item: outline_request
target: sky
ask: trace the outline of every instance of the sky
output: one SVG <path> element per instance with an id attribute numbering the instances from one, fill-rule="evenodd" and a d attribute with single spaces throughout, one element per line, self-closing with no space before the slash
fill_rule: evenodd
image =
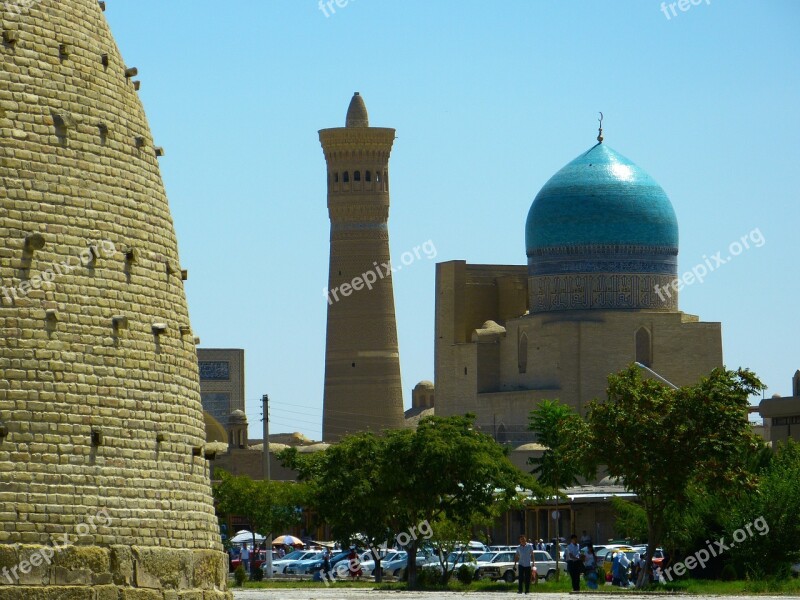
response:
<path id="1" fill-rule="evenodd" d="M 178 238 L 192 324 L 204 347 L 244 348 L 246 360 L 246 405 L 251 437 L 261 438 L 261 394 L 270 394 L 270 433 L 298 431 L 316 440 L 321 436 L 329 230 L 326 202 L 326 169 L 317 131 L 343 125 L 350 97 L 358 90 L 366 101 L 371 125 L 397 129 L 391 160 L 390 249 L 395 259 L 425 243 L 436 251 L 422 254 L 393 277 L 405 404 L 410 407 L 412 387 L 422 379 L 433 380 L 435 263 L 460 258 L 470 263 L 525 264 L 524 226 L 529 207 L 540 188 L 560 168 L 594 144 L 601 110 L 606 144 L 644 168 L 665 189 L 675 207 L 680 229 L 679 274 L 710 264 L 709 274 L 680 291 L 680 309 L 722 326 L 725 366 L 752 368 L 768 386 L 766 396 L 791 394 L 791 377 L 800 366 L 800 321 L 797 317 L 800 202 L 797 177 L 800 160 L 800 3 L 793 1 L 683 0 L 544 1 L 410 0 L 308 0 L 108 0 L 106 14 L 127 66 L 138 67 L 142 98 L 156 143 L 167 150 L 160 162 Z"/>

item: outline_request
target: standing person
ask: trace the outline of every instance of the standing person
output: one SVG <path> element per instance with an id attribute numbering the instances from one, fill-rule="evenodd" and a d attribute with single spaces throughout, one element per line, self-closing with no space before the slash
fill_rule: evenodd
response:
<path id="1" fill-rule="evenodd" d="M 591 537 L 590 537 L 586 531 L 587 530 L 583 530 L 582 535 L 580 539 L 580 543 L 581 547 L 585 547 L 592 543 Z"/>
<path id="2" fill-rule="evenodd" d="M 573 591 L 579 591 L 580 587 L 580 576 L 582 569 L 582 565 L 581 554 L 577 536 L 573 534 L 570 539 L 570 542 L 567 546 L 565 556 L 568 571 L 571 577 Z"/>
<path id="3" fill-rule="evenodd" d="M 322 572 L 322 576 L 323 580 L 332 581 L 331 570 L 331 562 L 330 564 L 331 555 L 330 550 L 326 548 L 323 554 Z"/>
<path id="4" fill-rule="evenodd" d="M 586 582 L 588 588 L 593 590 L 598 588 L 597 559 L 592 545 L 590 542 L 586 548 L 583 560 L 583 564 Z"/>
<path id="5" fill-rule="evenodd" d="M 514 564 L 515 568 L 519 563 L 518 578 L 518 594 L 523 593 L 523 585 L 525 594 L 529 593 L 531 579 L 532 567 L 534 565 L 533 552 L 533 545 L 528 543 L 525 535 L 519 535 L 519 545 L 515 553 Z"/>
<path id="6" fill-rule="evenodd" d="M 240 552 L 240 556 L 245 572 L 250 573 L 250 552 L 246 544 L 243 544 Z"/>

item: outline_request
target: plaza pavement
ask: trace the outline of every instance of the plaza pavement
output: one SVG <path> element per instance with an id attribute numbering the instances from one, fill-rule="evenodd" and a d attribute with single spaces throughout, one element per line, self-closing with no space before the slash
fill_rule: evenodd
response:
<path id="1" fill-rule="evenodd" d="M 408 600 L 453 600 L 467 598 L 471 600 L 498 600 L 498 598 L 516 596 L 516 589 L 505 592 L 416 592 L 394 591 L 375 591 L 363 589 L 304 589 L 238 590 L 233 590 L 234 600 Z M 623 597 L 627 600 L 653 600 L 653 595 L 631 593 L 629 594 L 593 592 L 582 591 L 578 594 L 562 593 L 541 593 L 531 592 L 530 596 L 543 600 L 573 600 L 578 595 L 605 600 L 619 600 Z M 786 596 L 704 596 L 700 595 L 688 596 L 680 596 L 694 600 L 742 600 L 748 598 L 756 598 L 760 600 L 786 600 Z"/>

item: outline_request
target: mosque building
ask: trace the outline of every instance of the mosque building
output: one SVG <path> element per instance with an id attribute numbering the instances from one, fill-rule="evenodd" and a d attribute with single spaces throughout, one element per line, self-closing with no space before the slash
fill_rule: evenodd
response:
<path id="1" fill-rule="evenodd" d="M 436 415 L 475 413 L 479 427 L 498 441 L 515 446 L 533 441 L 533 433 L 527 430 L 529 413 L 543 399 L 558 399 L 584 414 L 591 399 L 604 398 L 608 375 L 637 362 L 648 377 L 657 377 L 678 386 L 692 384 L 722 363 L 721 325 L 679 311 L 677 288 L 678 225 L 675 212 L 664 190 L 640 167 L 603 143 L 602 128 L 597 143 L 565 166 L 542 187 L 531 206 L 525 226 L 527 266 L 470 264 L 457 260 L 436 264 L 435 367 Z"/>

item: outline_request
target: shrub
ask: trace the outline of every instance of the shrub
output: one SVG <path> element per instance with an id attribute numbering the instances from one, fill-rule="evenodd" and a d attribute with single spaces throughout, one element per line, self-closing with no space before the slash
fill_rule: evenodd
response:
<path id="1" fill-rule="evenodd" d="M 259 566 L 252 571 L 250 575 L 250 579 L 253 581 L 262 581 L 263 579 L 264 573 L 263 571 Z"/>
<path id="2" fill-rule="evenodd" d="M 244 583 L 247 578 L 247 575 L 243 565 L 240 564 L 234 571 L 234 576 L 237 587 L 242 587 Z"/>
<path id="3" fill-rule="evenodd" d="M 473 580 L 475 569 L 474 567 L 464 564 L 458 568 L 457 573 L 457 578 L 462 584 L 469 585 Z"/>
<path id="4" fill-rule="evenodd" d="M 736 569 L 733 564 L 729 563 L 723 567 L 720 577 L 722 581 L 734 581 L 738 579 L 738 575 Z"/>

